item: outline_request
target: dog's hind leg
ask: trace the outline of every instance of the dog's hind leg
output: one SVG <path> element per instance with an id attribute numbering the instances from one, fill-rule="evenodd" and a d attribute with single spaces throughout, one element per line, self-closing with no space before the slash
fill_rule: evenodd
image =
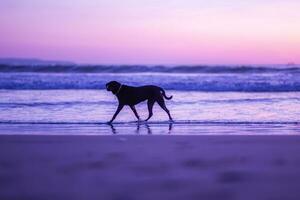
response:
<path id="1" fill-rule="evenodd" d="M 169 120 L 173 120 L 168 109 L 167 108 L 165 104 L 165 102 L 163 98 L 164 97 L 161 97 L 157 99 L 157 102 L 164 111 L 168 114 L 169 118 Z"/>
<path id="2" fill-rule="evenodd" d="M 130 106 L 131 110 L 133 111 L 135 115 L 139 122 L 140 118 L 135 108 L 135 106 Z"/>
<path id="3" fill-rule="evenodd" d="M 152 113 L 153 106 L 155 102 L 154 100 L 148 100 L 147 104 L 149 113 L 149 115 L 147 119 L 144 121 L 147 121 L 152 117 L 153 113 L 153 111 Z"/>

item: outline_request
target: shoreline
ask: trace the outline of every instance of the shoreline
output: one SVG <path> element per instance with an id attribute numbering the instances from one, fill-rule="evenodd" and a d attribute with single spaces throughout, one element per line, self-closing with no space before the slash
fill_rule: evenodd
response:
<path id="1" fill-rule="evenodd" d="M 165 123 L 135 123 L 117 123 L 112 125 L 104 124 L 23 124 L 12 124 L 0 123 L 0 136 L 3 135 L 192 135 L 190 136 L 196 135 L 200 136 L 207 135 L 218 135 L 220 136 L 237 135 L 300 135 L 300 128 L 298 123 L 287 123 L 255 124 L 251 123 L 247 124 L 211 124 L 207 123 L 195 124 Z"/>

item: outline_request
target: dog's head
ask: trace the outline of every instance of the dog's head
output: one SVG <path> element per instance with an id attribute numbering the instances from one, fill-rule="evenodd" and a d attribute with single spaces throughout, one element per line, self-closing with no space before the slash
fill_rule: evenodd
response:
<path id="1" fill-rule="evenodd" d="M 114 94 L 116 94 L 120 87 L 121 87 L 121 83 L 120 83 L 116 81 L 111 81 L 107 83 L 106 86 L 107 91 L 110 91 Z"/>

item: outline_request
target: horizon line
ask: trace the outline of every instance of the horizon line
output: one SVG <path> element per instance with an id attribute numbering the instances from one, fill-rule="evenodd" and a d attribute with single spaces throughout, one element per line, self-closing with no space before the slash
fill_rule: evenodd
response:
<path id="1" fill-rule="evenodd" d="M 300 63 L 290 62 L 282 63 L 278 63 L 258 64 L 236 63 L 225 63 L 221 64 L 205 63 L 196 63 L 198 64 L 192 63 L 175 63 L 171 64 L 171 63 L 166 64 L 158 63 L 148 64 L 144 63 L 120 63 L 92 62 L 80 62 L 67 60 L 53 59 L 34 57 L 13 57 L 7 56 L 9 57 L 0 57 L 0 60 L 6 60 L 4 59 L 11 60 L 32 60 L 44 62 L 53 62 L 64 63 L 68 63 L 76 65 L 90 65 L 88 66 L 95 65 L 118 66 L 122 65 L 129 66 L 136 66 L 140 65 L 143 66 L 225 66 L 223 65 L 228 66 L 228 65 L 233 66 L 267 66 L 271 65 L 280 66 L 285 66 L 289 65 L 292 66 L 296 65 L 300 65 Z"/>

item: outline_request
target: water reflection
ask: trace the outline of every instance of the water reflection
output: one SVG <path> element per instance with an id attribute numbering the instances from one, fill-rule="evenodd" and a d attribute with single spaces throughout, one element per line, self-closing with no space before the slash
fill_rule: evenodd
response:
<path id="1" fill-rule="evenodd" d="M 112 134 L 117 134 L 117 132 L 115 128 L 112 124 L 109 124 L 109 125 L 111 128 Z"/>
<path id="2" fill-rule="evenodd" d="M 147 133 L 148 135 L 152 135 L 152 131 L 149 125 L 147 124 L 143 124 L 143 126 L 147 129 Z M 140 133 L 141 135 L 141 124 L 139 123 L 137 123 L 137 125 L 135 133 L 139 135 Z"/>
<path id="3" fill-rule="evenodd" d="M 133 133 L 133 132 L 137 135 L 144 135 L 142 134 L 152 135 L 153 133 L 153 126 L 151 129 L 151 124 L 143 123 L 136 123 L 134 127 L 134 125 L 126 126 L 121 126 L 110 124 L 109 125 L 111 129 L 111 133 L 114 135 L 115 134 L 124 134 Z M 171 134 L 172 132 L 173 127 L 173 123 L 170 122 L 166 128 L 164 125 L 160 126 L 154 126 L 154 129 L 159 129 L 164 134 Z M 136 125 L 136 128 L 132 130 L 133 129 Z"/>
<path id="4" fill-rule="evenodd" d="M 171 121 L 169 124 L 168 134 L 171 134 L 173 126 L 173 123 Z"/>

